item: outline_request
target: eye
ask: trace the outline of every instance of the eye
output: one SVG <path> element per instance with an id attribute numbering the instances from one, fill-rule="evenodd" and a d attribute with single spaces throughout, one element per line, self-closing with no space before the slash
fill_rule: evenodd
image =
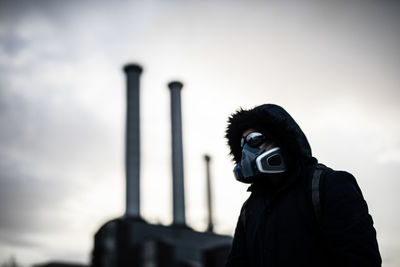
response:
<path id="1" fill-rule="evenodd" d="M 249 134 L 244 138 L 242 138 L 242 148 L 244 144 L 247 143 L 252 147 L 258 147 L 264 143 L 265 142 L 265 138 L 264 135 L 258 132 L 253 132 Z"/>
<path id="2" fill-rule="evenodd" d="M 258 147 L 264 143 L 264 139 L 263 136 L 257 136 L 255 137 L 254 137 L 248 140 L 248 144 L 253 147 Z"/>

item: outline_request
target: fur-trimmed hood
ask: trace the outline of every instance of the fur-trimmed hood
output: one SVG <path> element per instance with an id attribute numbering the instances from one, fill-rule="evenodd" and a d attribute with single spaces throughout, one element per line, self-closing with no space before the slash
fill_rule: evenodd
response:
<path id="1" fill-rule="evenodd" d="M 248 110 L 240 109 L 229 117 L 226 135 L 230 149 L 230 153 L 236 163 L 239 163 L 241 159 L 241 151 L 240 142 L 243 132 L 248 129 L 254 129 L 261 132 L 270 138 L 279 146 L 286 151 L 287 155 L 292 159 L 301 161 L 305 163 L 312 160 L 311 148 L 304 133 L 292 117 L 280 106 L 272 104 L 264 104 Z"/>

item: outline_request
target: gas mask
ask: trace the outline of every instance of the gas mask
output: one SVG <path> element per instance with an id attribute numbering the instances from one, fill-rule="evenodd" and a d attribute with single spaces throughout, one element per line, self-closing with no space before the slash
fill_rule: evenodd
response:
<path id="1" fill-rule="evenodd" d="M 241 162 L 235 166 L 233 171 L 236 179 L 241 182 L 248 183 L 254 182 L 254 178 L 263 174 L 273 174 L 285 172 L 286 168 L 286 163 L 279 147 L 274 147 L 265 151 L 266 148 L 269 144 L 264 135 L 258 132 L 252 132 L 241 140 L 242 153 Z"/>

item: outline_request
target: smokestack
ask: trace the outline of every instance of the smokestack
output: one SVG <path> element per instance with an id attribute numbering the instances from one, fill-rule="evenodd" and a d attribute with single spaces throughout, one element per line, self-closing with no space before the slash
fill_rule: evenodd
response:
<path id="1" fill-rule="evenodd" d="M 211 159 L 209 155 L 204 155 L 204 158 L 206 162 L 206 171 L 207 191 L 207 197 L 208 217 L 208 222 L 207 231 L 209 232 L 213 232 L 213 228 L 212 211 L 212 205 L 211 186 L 210 167 L 210 163 Z"/>
<path id="2" fill-rule="evenodd" d="M 177 81 L 174 81 L 168 84 L 171 95 L 171 122 L 172 149 L 173 193 L 173 224 L 182 226 L 186 225 L 185 220 L 184 185 L 183 155 L 182 134 L 181 102 L 181 98 L 180 94 L 183 84 Z"/>
<path id="3" fill-rule="evenodd" d="M 138 65 L 132 64 L 128 64 L 123 69 L 126 75 L 127 93 L 127 105 L 126 134 L 125 138 L 126 142 L 125 151 L 126 184 L 126 206 L 125 217 L 133 217 L 140 218 L 140 100 L 139 89 L 140 79 L 139 79 L 143 69 Z"/>

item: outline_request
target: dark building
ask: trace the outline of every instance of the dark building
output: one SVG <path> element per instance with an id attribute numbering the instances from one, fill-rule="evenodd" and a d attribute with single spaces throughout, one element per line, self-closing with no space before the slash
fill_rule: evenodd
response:
<path id="1" fill-rule="evenodd" d="M 180 92 L 183 85 L 179 82 L 172 82 L 168 84 L 171 95 L 171 118 L 173 189 L 173 225 L 167 226 L 150 224 L 141 218 L 140 213 L 140 120 L 140 112 L 139 91 L 142 68 L 137 65 L 126 65 L 124 69 L 127 80 L 127 110 L 126 143 L 126 210 L 125 216 L 110 221 L 103 225 L 95 235 L 92 263 L 92 267 L 129 267 L 136 266 L 151 267 L 174 266 L 223 266 L 231 245 L 232 237 L 219 235 L 212 233 L 212 222 L 210 190 L 208 192 L 209 206 L 208 204 L 209 213 L 208 232 L 195 231 L 186 225 L 185 217 L 183 163 L 181 104 Z M 207 164 L 207 177 L 209 182 L 209 169 Z M 205 161 L 209 162 L 210 158 L 207 156 Z M 210 186 L 208 181 L 208 191 Z"/>
<path id="2" fill-rule="evenodd" d="M 70 263 L 54 262 L 49 262 L 51 263 L 41 264 L 36 264 L 32 266 L 34 267 L 88 267 L 88 265 L 76 264 Z"/>
<path id="3" fill-rule="evenodd" d="M 102 226 L 95 236 L 95 246 L 93 256 L 93 267 L 102 266 L 192 266 L 222 266 L 229 250 L 232 239 L 230 236 L 222 236 L 207 232 L 198 232 L 186 227 L 172 226 L 153 225 L 141 220 L 125 218 L 120 218 L 111 221 Z"/>

